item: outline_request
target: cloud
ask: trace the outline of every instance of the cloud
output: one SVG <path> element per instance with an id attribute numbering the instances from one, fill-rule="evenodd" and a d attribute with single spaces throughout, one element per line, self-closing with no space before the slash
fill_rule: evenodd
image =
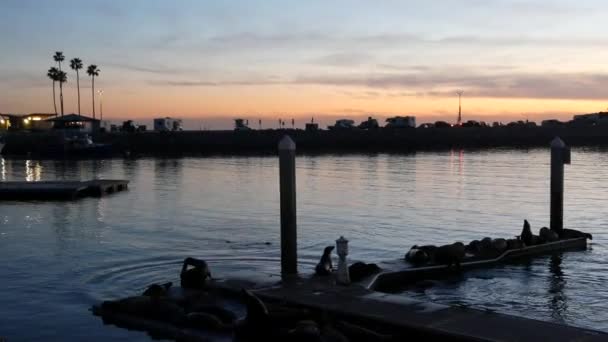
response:
<path id="1" fill-rule="evenodd" d="M 109 62 L 111 63 L 105 63 L 104 65 L 111 67 L 127 70 L 138 72 L 157 74 L 183 74 L 187 72 L 187 71 L 183 69 L 170 67 L 159 65 L 136 65 L 120 63 L 115 63 Z"/>
<path id="2" fill-rule="evenodd" d="M 188 87 L 255 86 L 278 85 L 313 85 L 346 88 L 343 93 L 354 98 L 367 98 L 383 96 L 400 97 L 416 96 L 435 97 L 452 96 L 456 89 L 464 89 L 466 96 L 473 97 L 522 98 L 603 100 L 608 98 L 608 74 L 577 73 L 504 73 L 457 69 L 428 72 L 354 74 L 339 74 L 341 73 L 297 76 L 291 79 L 281 79 L 274 77 L 263 77 L 224 81 L 205 80 L 149 81 L 149 84 Z M 363 88 L 363 91 L 353 91 L 352 88 Z"/>
<path id="3" fill-rule="evenodd" d="M 370 63 L 374 61 L 374 56 L 370 54 L 366 53 L 354 52 L 340 52 L 326 55 L 312 60 L 313 64 L 327 65 L 331 66 L 346 67 L 360 66 L 361 65 Z"/>

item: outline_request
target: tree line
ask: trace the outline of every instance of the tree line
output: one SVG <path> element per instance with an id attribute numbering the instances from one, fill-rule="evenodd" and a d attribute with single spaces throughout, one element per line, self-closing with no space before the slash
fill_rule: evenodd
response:
<path id="1" fill-rule="evenodd" d="M 57 51 L 53 56 L 53 60 L 57 63 L 57 67 L 53 66 L 48 70 L 47 75 L 52 81 L 53 89 L 53 102 L 56 117 L 58 115 L 56 93 L 56 83 L 59 83 L 59 99 L 61 116 L 65 115 L 64 114 L 63 89 L 63 84 L 67 82 L 68 78 L 66 72 L 61 69 L 61 64 L 65 59 L 65 57 L 61 51 Z M 78 114 L 81 115 L 80 87 L 79 82 L 79 70 L 83 69 L 83 63 L 81 59 L 77 58 L 73 58 L 70 62 L 70 68 L 76 72 L 78 103 Z M 87 67 L 86 73 L 91 77 L 92 87 L 92 100 L 93 118 L 95 118 L 95 93 L 94 84 L 95 77 L 99 76 L 100 70 L 96 65 L 92 64 Z"/>

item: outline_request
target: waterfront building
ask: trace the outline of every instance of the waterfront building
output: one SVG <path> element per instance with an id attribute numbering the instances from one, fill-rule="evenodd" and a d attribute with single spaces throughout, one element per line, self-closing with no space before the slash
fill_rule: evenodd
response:
<path id="1" fill-rule="evenodd" d="M 234 119 L 235 125 L 234 131 L 247 131 L 252 129 L 248 126 L 248 120 L 237 118 L 238 119 Z"/>
<path id="2" fill-rule="evenodd" d="M 387 123 L 385 127 L 390 128 L 415 128 L 416 126 L 416 120 L 415 116 L 407 116 L 403 117 L 401 116 L 397 116 L 395 117 L 387 118 L 386 121 Z"/>
<path id="3" fill-rule="evenodd" d="M 0 130 L 22 131 L 35 131 L 48 130 L 52 128 L 52 124 L 45 120 L 49 118 L 55 116 L 55 114 L 43 113 L 32 113 L 30 114 L 2 114 L 0 118 Z"/>
<path id="4" fill-rule="evenodd" d="M 328 129 L 333 130 L 355 129 L 355 123 L 353 120 L 347 119 L 340 119 L 335 121 L 337 122 L 332 126 L 328 126 Z"/>
<path id="5" fill-rule="evenodd" d="M 98 132 L 100 130 L 101 124 L 100 126 L 101 121 L 93 118 L 82 115 L 74 114 L 69 114 L 64 116 L 48 119 L 45 121 L 52 123 L 52 128 L 55 130 L 76 130 L 81 132 L 88 133 Z"/>
<path id="6" fill-rule="evenodd" d="M 183 130 L 182 125 L 182 120 L 168 117 L 163 117 L 165 118 L 155 118 L 154 121 L 154 131 L 181 131 Z"/>
<path id="7" fill-rule="evenodd" d="M 578 115 L 574 115 L 572 122 L 573 124 L 588 125 L 599 125 L 608 124 L 608 112 L 600 112 L 596 113 L 584 114 Z"/>

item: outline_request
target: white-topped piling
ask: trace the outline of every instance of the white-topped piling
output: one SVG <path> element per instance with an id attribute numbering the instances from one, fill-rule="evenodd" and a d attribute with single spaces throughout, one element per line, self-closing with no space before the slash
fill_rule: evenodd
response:
<path id="1" fill-rule="evenodd" d="M 563 228 L 563 206 L 564 184 L 564 164 L 570 164 L 570 150 L 566 145 L 563 140 L 556 136 L 551 143 L 551 169 L 550 192 L 550 228 L 556 231 L 560 235 Z"/>

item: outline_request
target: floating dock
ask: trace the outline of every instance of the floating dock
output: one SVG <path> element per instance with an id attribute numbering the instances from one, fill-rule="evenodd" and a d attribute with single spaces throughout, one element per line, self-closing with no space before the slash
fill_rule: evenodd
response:
<path id="1" fill-rule="evenodd" d="M 71 200 L 84 197 L 97 197 L 121 191 L 128 190 L 128 180 L 91 180 L 89 181 L 50 181 L 28 182 L 0 182 L 0 200 Z"/>
<path id="2" fill-rule="evenodd" d="M 426 340 L 436 339 L 442 341 L 537 341 L 545 340 L 556 341 L 608 341 L 608 334 L 604 332 L 482 310 L 430 303 L 384 292 L 382 288 L 397 286 L 401 283 L 449 272 L 445 265 L 414 267 L 403 260 L 379 264 L 388 269 L 349 286 L 336 285 L 335 277 L 301 276 L 288 277 L 282 280 L 260 277 L 252 282 L 250 277 L 239 279 L 215 279 L 208 290 L 218 293 L 222 293 L 237 299 L 242 288 L 249 289 L 267 305 L 277 305 L 318 314 L 318 317 L 328 317 L 338 329 L 341 322 L 351 323 L 367 329 L 372 329 L 390 339 L 356 339 L 352 340 L 394 341 L 419 339 Z M 197 341 L 208 341 L 214 335 L 204 328 L 187 328 L 150 319 L 105 310 L 99 305 L 92 307 L 94 313 L 104 318 L 104 322 L 133 329 L 147 331 L 167 338 Z M 490 267 L 501 263 L 553 252 L 586 248 L 586 238 L 574 238 L 535 246 L 520 248 L 491 259 L 470 261 L 462 264 L 463 270 L 481 267 Z M 184 289 L 172 287 L 170 296 L 180 301 L 184 298 Z M 223 332 L 223 337 L 228 339 L 232 336 L 232 332 Z M 240 308 L 237 316 L 242 319 L 245 313 Z"/>

